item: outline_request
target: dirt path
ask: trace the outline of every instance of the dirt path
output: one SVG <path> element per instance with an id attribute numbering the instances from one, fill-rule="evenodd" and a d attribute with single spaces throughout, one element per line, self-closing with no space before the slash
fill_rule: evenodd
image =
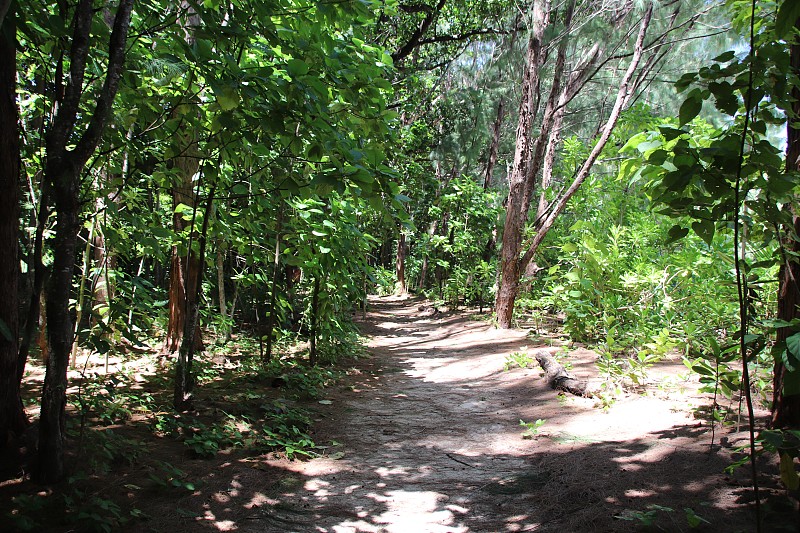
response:
<path id="1" fill-rule="evenodd" d="M 709 522 L 693 531 L 754 531 L 752 514 L 744 508 L 748 493 L 744 468 L 732 477 L 724 475 L 731 445 L 741 442 L 743 434 L 716 432 L 724 445 L 709 453 L 709 427 L 692 417 L 691 408 L 703 400 L 690 393 L 693 387 L 675 377 L 677 365 L 667 366 L 661 374 L 673 376 L 650 387 L 647 395 L 633 395 L 602 411 L 593 400 L 560 397 L 545 385 L 537 369 L 502 370 L 506 356 L 531 344 L 522 331 L 496 331 L 487 324 L 461 315 L 443 316 L 418 311 L 419 302 L 384 297 L 376 300 L 362 330 L 372 337 L 369 358 L 359 360 L 348 381 L 320 403 L 315 441 L 330 445 L 324 457 L 304 462 L 275 459 L 232 461 L 207 477 L 201 518 L 186 518 L 190 530 L 265 532 L 345 532 L 441 533 L 537 531 L 638 531 L 647 519 L 629 521 L 637 512 L 653 514 L 653 531 L 689 531 L 693 512 Z M 579 350 L 570 354 L 574 373 L 591 379 L 596 371 L 591 352 Z M 533 438 L 523 439 L 519 420 L 547 419 Z M 195 507 L 201 502 L 186 500 L 185 507 Z"/>

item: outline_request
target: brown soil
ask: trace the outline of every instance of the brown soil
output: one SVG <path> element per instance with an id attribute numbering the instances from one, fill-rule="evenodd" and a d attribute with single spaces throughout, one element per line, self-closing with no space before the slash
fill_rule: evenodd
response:
<path id="1" fill-rule="evenodd" d="M 745 444 L 747 435 L 734 426 L 716 427 L 712 446 L 711 424 L 694 414 L 708 402 L 678 360 L 667 360 L 650 370 L 648 383 L 603 408 L 601 400 L 560 395 L 548 387 L 537 368 L 503 370 L 507 355 L 537 347 L 524 331 L 500 331 L 465 314 L 432 313 L 417 300 L 390 297 L 371 300 L 372 310 L 363 322 L 362 331 L 371 337 L 368 357 L 357 360 L 348 376 L 313 406 L 318 415 L 314 436 L 316 443 L 327 446 L 323 457 L 295 462 L 273 456 L 246 457 L 239 452 L 222 453 L 212 460 L 189 459 L 171 442 L 147 451 L 150 456 L 164 458 L 196 480 L 196 490 L 177 495 L 136 485 L 148 466 L 134 467 L 106 482 L 106 492 L 124 494 L 151 518 L 124 526 L 126 531 L 160 531 L 325 532 L 449 533 L 538 531 L 559 532 L 690 531 L 689 515 L 697 514 L 705 520 L 694 531 L 750 532 L 756 530 L 747 468 L 726 474 L 735 447 Z M 765 531 L 797 531 L 797 516 L 778 487 L 774 465 L 763 464 L 761 482 L 766 500 Z M 594 352 L 574 348 L 560 361 L 571 364 L 571 372 L 599 386 Z M 520 421 L 532 422 L 545 420 L 532 438 L 523 438 Z"/>

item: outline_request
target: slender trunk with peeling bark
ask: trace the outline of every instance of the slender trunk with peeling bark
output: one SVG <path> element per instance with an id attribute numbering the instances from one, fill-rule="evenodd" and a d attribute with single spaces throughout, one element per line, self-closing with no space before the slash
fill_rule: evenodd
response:
<path id="1" fill-rule="evenodd" d="M 536 113 L 537 102 L 536 91 L 539 85 L 539 74 L 544 60 L 543 53 L 543 35 L 549 23 L 550 9 L 549 1 L 534 1 L 533 6 L 533 26 L 530 31 L 522 88 L 522 95 L 519 108 L 514 159 L 511 175 L 509 177 L 509 191 L 501 249 L 499 283 L 495 303 L 498 326 L 502 328 L 510 328 L 520 275 L 518 260 L 521 246 L 521 238 L 527 218 L 529 206 L 524 203 L 526 183 L 528 179 L 531 160 L 533 141 L 533 124 Z"/>
<path id="2" fill-rule="evenodd" d="M 531 241 L 523 246 L 523 235 L 527 222 L 528 212 L 540 171 L 551 172 L 547 167 L 549 157 L 552 153 L 551 140 L 559 134 L 554 127 L 559 124 L 563 106 L 573 98 L 590 77 L 586 72 L 594 72 L 594 65 L 598 56 L 598 48 L 593 48 L 580 70 L 571 74 L 562 88 L 561 84 L 564 67 L 567 39 L 563 37 L 559 47 L 550 95 L 543 115 L 540 136 L 532 143 L 530 137 L 530 126 L 521 106 L 517 137 L 514 168 L 510 181 L 510 189 L 501 255 L 501 265 L 499 285 L 496 298 L 496 308 L 498 328 L 510 328 L 513 315 L 514 304 L 518 294 L 520 277 L 535 255 L 544 238 L 566 206 L 569 200 L 581 186 L 609 139 L 623 109 L 630 100 L 634 89 L 633 79 L 643 54 L 645 36 L 651 20 L 653 7 L 649 4 L 640 23 L 638 33 L 629 65 L 621 81 L 612 111 L 600 130 L 600 134 L 589 155 L 582 165 L 568 188 L 548 204 L 540 194 L 539 212 L 533 226 Z M 539 69 L 539 64 L 534 62 L 534 54 L 529 53 L 525 76 L 532 78 L 535 74 L 526 74 L 534 66 Z M 570 29 L 572 13 L 575 3 L 571 2 L 566 11 L 565 27 Z M 523 91 L 523 104 L 527 100 Z M 530 150 L 529 160 L 525 155 Z"/>

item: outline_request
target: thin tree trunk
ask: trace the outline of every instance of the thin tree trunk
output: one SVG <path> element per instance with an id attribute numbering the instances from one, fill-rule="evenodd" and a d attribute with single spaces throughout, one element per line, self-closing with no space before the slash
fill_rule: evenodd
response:
<path id="1" fill-rule="evenodd" d="M 50 214 L 48 207 L 49 197 L 45 181 L 41 186 L 42 191 L 40 195 L 32 253 L 29 260 L 29 272 L 33 277 L 33 281 L 19 349 L 18 362 L 18 377 L 21 381 L 26 366 L 30 348 L 39 327 L 44 327 L 44 317 L 42 311 L 42 304 L 43 290 L 47 272 L 42 260 L 44 233 L 46 222 Z M 41 352 L 43 356 L 47 353 L 46 349 Z"/>
<path id="2" fill-rule="evenodd" d="M 800 264 L 797 256 L 800 252 L 800 243 L 797 239 L 800 234 L 800 217 L 795 212 L 792 226 L 785 227 L 783 240 L 785 249 L 779 273 L 779 281 L 777 318 L 789 322 L 800 317 Z M 790 379 L 796 385 L 800 378 L 796 377 L 800 369 L 794 368 L 794 376 L 789 377 L 789 371 L 780 358 L 775 358 L 773 385 L 772 426 L 778 428 L 786 427 L 796 429 L 800 428 L 800 395 L 798 391 L 786 390 L 785 386 Z M 786 166 L 788 172 L 800 170 L 800 131 L 796 128 L 800 121 L 797 117 L 800 112 L 800 88 L 794 87 L 792 91 L 794 114 L 789 117 L 787 124 L 787 143 Z M 790 65 L 795 74 L 800 73 L 800 45 L 794 43 L 790 48 Z M 786 339 L 797 331 L 792 328 L 780 328 L 777 333 L 777 343 L 785 343 Z M 800 19 L 794 26 L 800 29 Z"/>
<path id="3" fill-rule="evenodd" d="M 317 340 L 318 332 L 319 310 L 320 275 L 320 274 L 315 275 L 312 295 L 310 328 L 309 351 L 309 363 L 312 367 L 317 365 Z"/>
<path id="4" fill-rule="evenodd" d="M 182 344 L 188 312 L 195 305 L 192 287 L 196 284 L 202 266 L 190 245 L 185 256 L 181 255 L 179 247 L 175 245 L 172 250 L 169 292 L 169 315 L 167 332 L 162 350 L 165 354 L 175 353 Z M 172 193 L 173 207 L 183 204 L 189 206 L 195 212 L 198 206 L 198 199 L 192 188 L 193 178 L 199 170 L 201 155 L 198 150 L 197 137 L 192 122 L 187 119 L 182 130 L 177 137 L 181 154 L 174 159 L 175 166 L 179 171 L 177 182 L 173 184 Z M 183 0 L 180 5 L 187 16 L 178 20 L 183 28 L 188 46 L 192 46 L 195 41 L 194 32 L 201 22 L 192 5 Z M 176 233 L 183 231 L 187 225 L 181 212 L 175 212 L 173 216 L 173 225 Z M 202 350 L 202 335 L 198 328 L 192 335 L 196 343 L 192 350 Z M 186 92 L 192 92 L 190 86 Z M 188 239 L 192 240 L 193 234 Z"/>
<path id="5" fill-rule="evenodd" d="M 166 337 L 162 351 L 166 353 L 175 353 L 180 347 L 185 330 L 185 325 L 188 309 L 194 304 L 191 289 L 196 283 L 201 266 L 196 253 L 189 247 L 185 256 L 181 255 L 179 247 L 175 245 L 172 249 L 169 290 L 169 317 Z M 182 204 L 191 206 L 193 210 L 197 210 L 197 200 L 191 186 L 191 180 L 199 167 L 197 158 L 179 158 L 184 160 L 191 159 L 194 163 L 181 166 L 182 172 L 182 183 L 173 189 L 173 202 L 175 206 Z M 183 218 L 182 213 L 175 213 L 173 217 L 173 223 L 176 234 L 182 232 L 187 225 Z M 196 343 L 194 350 L 202 350 L 202 340 L 200 331 L 195 331 L 193 335 Z"/>
<path id="6" fill-rule="evenodd" d="M 20 165 L 18 116 L 16 97 L 16 18 L 15 6 L 3 5 L 0 14 L 0 247 L 2 251 L 0 255 L 0 316 L 0 450 L 9 442 L 9 436 L 20 434 L 27 424 L 20 395 L 21 370 L 19 366 L 19 281 L 21 275 L 19 265 L 19 187 Z"/>
<path id="7" fill-rule="evenodd" d="M 224 248 L 224 242 L 220 237 L 216 242 L 216 267 L 218 291 L 218 298 L 220 314 L 225 321 L 228 317 L 225 284 L 225 267 L 224 267 L 226 251 Z"/>
<path id="8" fill-rule="evenodd" d="M 192 285 L 187 286 L 192 298 L 187 298 L 191 303 L 184 324 L 184 330 L 175 367 L 175 376 L 173 402 L 175 409 L 183 411 L 191 407 L 194 378 L 192 372 L 193 356 L 197 345 L 194 338 L 199 328 L 199 304 L 202 287 L 202 279 L 209 223 L 212 215 L 212 205 L 216 187 L 211 187 L 205 208 L 201 233 L 198 240 L 199 254 L 198 262 L 200 266 Z"/>
<path id="9" fill-rule="evenodd" d="M 282 235 L 283 203 L 281 200 L 277 216 L 276 227 L 276 243 L 274 257 L 271 287 L 269 310 L 269 315 L 266 327 L 266 352 L 263 358 L 263 363 L 267 364 L 271 361 L 274 338 L 274 331 L 277 319 L 276 312 L 278 281 L 280 270 L 281 243 Z"/>
<path id="10" fill-rule="evenodd" d="M 396 259 L 396 271 L 397 285 L 396 290 L 397 294 L 403 295 L 407 293 L 407 286 L 405 276 L 406 241 L 406 234 L 401 230 L 398 240 Z"/>
<path id="11" fill-rule="evenodd" d="M 78 235 L 81 225 L 78 217 L 79 211 L 80 176 L 87 161 L 99 143 L 115 98 L 123 66 L 133 0 L 119 0 L 110 37 L 106 77 L 93 112 L 88 116 L 89 124 L 76 142 L 72 139 L 83 94 L 85 72 L 90 50 L 89 38 L 94 16 L 92 0 L 81 0 L 75 7 L 68 82 L 63 99 L 46 136 L 45 181 L 52 191 L 57 215 L 54 241 L 52 273 L 47 293 L 47 317 L 50 354 L 48 358 L 42 396 L 39 432 L 39 458 L 35 476 L 38 481 L 48 483 L 59 481 L 64 476 L 64 436 L 67 378 L 67 369 L 72 342 L 73 327 L 70 314 L 70 300 Z"/>
<path id="12" fill-rule="evenodd" d="M 496 119 L 492 125 L 492 141 L 490 145 L 484 180 L 483 190 L 486 191 L 490 188 L 495 166 L 498 158 L 499 148 L 502 131 L 502 125 L 505 114 L 505 105 L 504 98 L 501 97 L 498 104 Z"/>

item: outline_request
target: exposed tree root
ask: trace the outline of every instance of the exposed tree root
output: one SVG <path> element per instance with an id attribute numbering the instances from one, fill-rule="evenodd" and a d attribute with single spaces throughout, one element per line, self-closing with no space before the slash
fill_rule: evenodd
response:
<path id="1" fill-rule="evenodd" d="M 533 354 L 539 364 L 545 372 L 547 380 L 551 388 L 569 393 L 577 396 L 586 397 L 594 397 L 593 391 L 589 390 L 587 382 L 576 378 L 568 373 L 561 364 L 559 364 L 551 354 L 544 350 L 538 350 Z"/>

